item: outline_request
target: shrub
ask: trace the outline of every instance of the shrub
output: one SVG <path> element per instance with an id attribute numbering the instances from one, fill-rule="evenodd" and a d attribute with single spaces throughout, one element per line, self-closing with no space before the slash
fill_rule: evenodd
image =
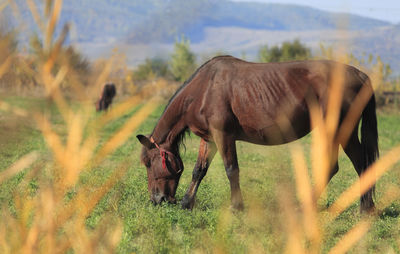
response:
<path id="1" fill-rule="evenodd" d="M 311 58 L 311 52 L 309 48 L 308 48 L 298 40 L 294 40 L 293 42 L 285 42 L 280 46 L 274 46 L 271 48 L 268 47 L 268 45 L 262 46 L 259 51 L 258 56 L 260 62 L 278 62 L 294 60 L 305 60 Z"/>
<path id="2" fill-rule="evenodd" d="M 152 79 L 163 77 L 161 78 L 171 79 L 172 74 L 171 74 L 168 66 L 168 62 L 163 59 L 159 58 L 155 58 L 151 59 L 146 59 L 144 63 L 139 65 L 132 75 L 134 81 L 139 81 L 154 80 Z"/>
<path id="3" fill-rule="evenodd" d="M 190 49 L 190 41 L 184 37 L 182 37 L 181 41 L 175 41 L 175 48 L 173 53 L 171 57 L 171 61 L 170 63 L 171 67 L 171 71 L 176 81 L 182 82 L 188 79 L 196 69 L 195 59 L 195 55 Z"/>

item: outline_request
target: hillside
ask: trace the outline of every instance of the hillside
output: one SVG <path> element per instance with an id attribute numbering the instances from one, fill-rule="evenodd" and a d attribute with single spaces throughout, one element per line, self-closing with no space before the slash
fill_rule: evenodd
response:
<path id="1" fill-rule="evenodd" d="M 254 60 L 259 47 L 265 44 L 272 45 L 298 38 L 316 51 L 320 42 L 331 45 L 342 42 L 350 44 L 348 49 L 357 55 L 373 53 L 382 57 L 383 61 L 390 64 L 396 73 L 400 66 L 400 49 L 396 46 L 400 44 L 400 25 L 395 26 L 387 22 L 354 15 L 327 12 L 303 6 L 244 2 L 233 2 L 226 0 L 84 0 L 80 1 L 64 1 L 60 24 L 68 23 L 72 24 L 71 40 L 88 56 L 93 59 L 109 54 L 112 48 L 117 47 L 127 54 L 129 65 L 136 65 L 146 58 L 156 56 L 168 56 L 172 49 L 173 42 L 182 35 L 189 38 L 195 53 L 202 55 L 207 55 L 217 51 L 221 51 L 239 56 L 245 53 L 249 60 Z M 25 26 L 25 30 L 21 31 L 21 38 L 22 44 L 28 42 L 29 36 L 37 29 L 26 4 L 25 0 L 16 0 L 21 11 Z M 12 13 L 8 6 L 3 13 Z M 16 27 L 20 22 L 10 19 Z M 338 32 L 338 26 L 344 30 Z M 39 3 L 43 1 L 34 0 Z"/>
<path id="2" fill-rule="evenodd" d="M 286 31 L 336 29 L 341 21 L 348 19 L 349 29 L 354 30 L 368 29 L 388 25 L 387 22 L 351 15 L 332 13 L 322 11 L 308 7 L 293 5 L 271 4 L 239 2 L 219 1 L 176 0 L 171 2 L 165 9 L 160 10 L 151 15 L 142 23 L 135 27 L 132 34 L 129 38 L 129 43 L 168 42 L 173 41 L 178 35 L 183 34 L 187 35 L 193 42 L 198 42 L 204 40 L 205 27 L 224 27 L 231 26 L 252 29 L 277 30 Z"/>
<path id="3" fill-rule="evenodd" d="M 358 16 L 326 12 L 308 7 L 292 5 L 254 3 L 248 2 L 233 2 L 225 0 L 120 0 L 84 0 L 80 1 L 64 1 L 61 19 L 61 23 L 70 22 L 76 31 L 76 42 L 108 42 L 112 40 L 125 40 L 130 43 L 167 43 L 172 42 L 183 33 L 195 43 L 204 40 L 206 27 L 223 27 L 230 26 L 253 29 L 289 31 L 310 30 L 335 29 L 342 20 L 348 20 L 350 30 L 372 29 L 377 27 L 389 25 L 389 23 L 373 19 Z M 35 31 L 35 26 L 27 6 L 24 0 L 16 0 L 21 10 L 24 19 L 29 27 L 28 31 Z"/>
<path id="4" fill-rule="evenodd" d="M 399 49 L 400 41 L 400 24 L 393 26 L 374 30 L 370 32 L 367 32 L 358 38 L 354 40 L 353 51 L 356 53 L 361 53 L 362 49 L 365 52 L 377 52 L 384 62 L 389 63 L 396 74 L 400 74 L 400 47 Z"/>

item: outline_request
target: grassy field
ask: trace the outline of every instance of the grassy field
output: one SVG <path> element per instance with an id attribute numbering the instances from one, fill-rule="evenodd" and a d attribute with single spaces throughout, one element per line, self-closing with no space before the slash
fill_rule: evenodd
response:
<path id="1" fill-rule="evenodd" d="M 121 253 L 212 253 L 280 253 L 284 251 L 288 238 L 288 222 L 282 204 L 287 199 L 294 200 L 294 206 L 290 212 L 295 216 L 300 216 L 300 206 L 296 198 L 296 186 L 292 162 L 288 145 L 269 147 L 239 142 L 237 146 L 241 176 L 241 186 L 245 203 L 245 210 L 241 212 L 230 211 L 230 194 L 229 185 L 220 155 L 216 156 L 198 191 L 195 208 L 191 211 L 182 210 L 179 205 L 164 204 L 160 206 L 153 206 L 148 198 L 146 170 L 139 160 L 141 146 L 135 138 L 136 134 L 149 134 L 154 127 L 164 107 L 160 105 L 130 137 L 127 141 L 92 170 L 82 171 L 78 182 L 67 195 L 66 199 L 73 199 L 83 186 L 90 188 L 101 187 L 115 171 L 120 170 L 120 165 L 127 165 L 127 172 L 100 200 L 85 220 L 85 227 L 91 230 L 112 228 L 117 221 L 121 221 L 123 228 L 116 252 Z M 31 198 L 39 194 L 42 186 L 36 178 L 30 179 L 28 184 L 21 184 L 29 171 L 51 160 L 53 156 L 39 130 L 31 116 L 18 116 L 8 111 L 0 111 L 0 171 L 4 170 L 28 152 L 35 150 L 39 152 L 39 158 L 30 169 L 23 171 L 0 184 L 0 203 L 3 208 L 3 213 L 10 213 L 15 219 L 19 216 L 14 193 L 20 191 L 28 191 Z M 382 207 L 380 201 L 385 190 L 390 186 L 400 186 L 400 164 L 398 163 L 378 181 L 376 194 L 377 206 L 382 213 L 375 218 L 367 234 L 351 248 L 351 253 L 400 253 L 400 201 L 399 197 L 388 206 Z M 332 222 L 328 222 L 326 208 L 347 188 L 358 178 L 348 158 L 341 152 L 339 162 L 339 171 L 329 184 L 323 199 L 319 201 L 319 219 L 323 244 L 321 252 L 326 254 L 362 217 L 359 213 L 359 203 L 355 202 Z M 50 117 L 55 132 L 65 138 L 67 134 L 65 124 L 55 106 L 41 99 L 21 97 L 1 97 L 0 99 L 14 106 L 33 112 L 43 112 Z M 400 113 L 380 111 L 378 115 L 379 133 L 381 156 L 400 142 Z M 181 200 L 191 179 L 191 172 L 197 157 L 199 138 L 192 134 L 186 141 L 186 151 L 181 151 L 185 167 L 177 193 L 177 199 Z M 140 107 L 136 107 L 128 113 L 100 128 L 100 144 L 104 143 L 114 133 L 121 128 Z M 299 142 L 309 159 L 311 137 L 307 136 Z M 39 169 L 39 174 L 46 174 L 46 169 Z M 101 115 L 93 113 L 90 117 L 95 118 Z"/>

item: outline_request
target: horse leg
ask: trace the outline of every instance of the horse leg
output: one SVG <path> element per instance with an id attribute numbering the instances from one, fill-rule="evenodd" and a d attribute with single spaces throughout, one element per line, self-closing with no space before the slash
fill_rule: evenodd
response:
<path id="1" fill-rule="evenodd" d="M 338 155 L 339 145 L 334 145 L 332 149 L 332 152 L 329 175 L 328 176 L 328 182 L 327 182 L 328 184 L 333 177 L 338 171 L 339 170 L 338 161 Z"/>
<path id="2" fill-rule="evenodd" d="M 203 178 L 206 174 L 209 166 L 216 152 L 216 148 L 215 143 L 205 141 L 205 140 L 201 138 L 199 151 L 197 161 L 193 170 L 192 176 L 192 180 L 186 193 L 181 203 L 183 209 L 192 209 L 194 205 L 195 200 L 195 196 L 198 188 Z"/>
<path id="3" fill-rule="evenodd" d="M 103 97 L 100 102 L 100 110 L 105 110 L 106 109 L 105 106 L 105 101 Z"/>
<path id="4" fill-rule="evenodd" d="M 234 209 L 241 210 L 244 208 L 242 195 L 241 193 L 239 181 L 239 168 L 237 158 L 235 139 L 225 135 L 222 133 L 220 133 L 216 136 L 214 136 L 218 150 L 221 155 L 223 160 L 226 173 L 230 183 L 231 193 L 231 205 Z"/>
<path id="5" fill-rule="evenodd" d="M 344 150 L 347 155 L 350 159 L 358 174 L 360 178 L 361 177 L 365 170 L 366 170 L 364 164 L 365 159 L 363 153 L 363 148 L 358 138 L 357 131 L 356 129 L 352 134 Z M 369 189 L 366 193 L 361 196 L 360 201 L 360 208 L 361 212 L 369 211 L 374 209 L 375 206 L 372 198 L 373 194 L 373 190 Z"/>
<path id="6" fill-rule="evenodd" d="M 317 202 L 317 201 L 321 196 L 322 192 L 327 188 L 327 186 L 335 174 L 338 172 L 339 168 L 338 161 L 338 157 L 339 145 L 333 145 L 331 154 L 329 167 L 328 171 L 326 175 L 326 180 L 321 187 L 322 188 L 316 188 L 313 193 L 313 200 L 316 204 Z"/>

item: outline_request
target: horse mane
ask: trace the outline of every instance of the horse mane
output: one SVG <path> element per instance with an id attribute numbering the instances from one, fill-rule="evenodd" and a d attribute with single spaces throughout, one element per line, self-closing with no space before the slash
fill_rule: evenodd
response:
<path id="1" fill-rule="evenodd" d="M 173 147 L 176 147 L 178 151 L 175 152 L 179 152 L 181 145 L 184 149 L 184 152 L 186 152 L 186 148 L 185 141 L 186 135 L 187 133 L 190 137 L 190 132 L 188 127 L 187 127 L 179 133 L 175 139 Z"/>
<path id="2" fill-rule="evenodd" d="M 205 62 L 198 68 L 197 69 L 182 85 L 178 88 L 172 97 L 171 97 L 166 106 L 164 109 L 163 113 L 163 115 L 165 111 L 171 103 L 174 100 L 181 90 L 187 86 L 194 78 L 203 67 L 213 60 L 217 58 L 226 57 L 232 57 L 228 55 L 224 55 L 222 56 L 216 56 L 210 59 Z"/>
<path id="3" fill-rule="evenodd" d="M 216 56 L 205 62 L 183 83 L 176 91 L 172 97 L 170 99 L 164 109 L 162 115 L 161 113 L 160 120 L 161 118 L 165 112 L 172 102 L 183 89 L 191 82 L 201 69 L 211 61 L 216 58 L 220 57 L 222 56 Z M 184 143 L 186 134 L 188 133 L 190 134 L 189 130 L 190 129 L 186 128 L 178 134 L 175 140 L 174 148 L 175 147 L 177 147 L 178 151 L 181 144 L 184 148 L 186 152 L 186 147 Z"/>
<path id="4" fill-rule="evenodd" d="M 203 63 L 176 91 L 172 97 L 170 99 L 164 109 L 162 115 L 161 113 L 160 119 L 161 119 L 165 112 L 172 102 L 183 89 L 190 83 L 203 67 L 207 65 L 208 63 L 217 58 L 226 57 L 232 57 L 228 55 L 223 55 L 225 56 L 216 56 Z M 186 147 L 184 142 L 185 140 L 186 134 L 190 135 L 189 128 L 186 127 L 186 128 L 181 131 L 176 137 L 173 146 L 174 148 L 175 146 L 178 151 L 175 152 L 179 152 L 180 145 L 181 146 L 183 146 L 185 151 L 186 151 Z M 154 133 L 150 134 L 153 135 L 153 134 Z"/>

